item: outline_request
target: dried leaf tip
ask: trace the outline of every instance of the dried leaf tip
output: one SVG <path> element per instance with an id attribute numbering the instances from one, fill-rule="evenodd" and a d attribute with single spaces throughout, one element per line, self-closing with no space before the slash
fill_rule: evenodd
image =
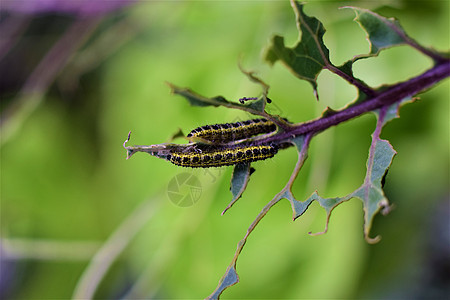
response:
<path id="1" fill-rule="evenodd" d="M 124 141 L 123 146 L 127 151 L 127 155 L 126 159 L 128 160 L 130 157 L 131 156 L 130 151 L 126 145 L 126 143 L 130 140 L 131 132 L 130 130 L 127 136 L 127 139 Z"/>
<path id="2" fill-rule="evenodd" d="M 365 235 L 365 239 L 367 243 L 372 244 L 376 244 L 381 240 L 381 236 L 377 235 L 376 237 L 372 238 L 371 238 L 367 235 Z"/>
<path id="3" fill-rule="evenodd" d="M 126 143 L 130 140 L 131 132 L 130 130 L 127 136 L 127 139 L 124 141 L 123 146 L 124 148 L 128 148 L 126 146 Z"/>

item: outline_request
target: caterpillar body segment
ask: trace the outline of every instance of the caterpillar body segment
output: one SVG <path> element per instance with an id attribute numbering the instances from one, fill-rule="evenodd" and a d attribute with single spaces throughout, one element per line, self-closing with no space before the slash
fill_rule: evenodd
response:
<path id="1" fill-rule="evenodd" d="M 213 147 L 208 148 L 202 151 L 179 152 L 175 151 L 166 157 L 167 160 L 176 165 L 184 167 L 201 168 L 218 167 L 238 164 L 241 163 L 247 163 L 255 161 L 262 160 L 273 157 L 277 153 L 278 149 L 275 145 L 253 145 L 247 144 L 233 147 L 227 147 L 223 148 Z"/>
<path id="2" fill-rule="evenodd" d="M 187 136 L 189 138 L 199 138 L 217 144 L 221 144 L 244 139 L 250 138 L 255 135 L 274 132 L 278 127 L 273 122 L 263 118 L 260 119 L 256 119 L 233 123 L 218 124 L 201 126 L 191 131 Z"/>

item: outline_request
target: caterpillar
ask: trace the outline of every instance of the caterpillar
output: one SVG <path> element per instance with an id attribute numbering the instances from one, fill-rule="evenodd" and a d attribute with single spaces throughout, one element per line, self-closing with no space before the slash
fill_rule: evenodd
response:
<path id="1" fill-rule="evenodd" d="M 188 151 L 190 152 L 175 151 L 167 155 L 165 159 L 176 165 L 184 167 L 200 168 L 219 167 L 262 160 L 273 157 L 277 153 L 278 149 L 275 145 L 256 145 L 247 144 L 234 147 L 221 148 L 215 147 L 209 147 L 202 151 Z"/>
<path id="2" fill-rule="evenodd" d="M 259 119 L 256 119 L 233 123 L 218 124 L 201 126 L 191 131 L 187 136 L 189 138 L 193 137 L 196 138 L 200 138 L 215 143 L 222 143 L 249 138 L 255 135 L 273 132 L 278 128 L 273 122 L 263 118 Z"/>

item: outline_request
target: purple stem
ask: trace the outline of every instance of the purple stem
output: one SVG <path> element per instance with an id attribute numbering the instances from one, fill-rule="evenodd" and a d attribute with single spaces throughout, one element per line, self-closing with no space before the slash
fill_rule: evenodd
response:
<path id="1" fill-rule="evenodd" d="M 295 137 L 309 133 L 314 135 L 328 128 L 366 113 L 394 103 L 415 95 L 431 87 L 440 81 L 450 76 L 450 60 L 446 60 L 420 75 L 409 80 L 394 85 L 381 92 L 374 97 L 370 98 L 365 101 L 343 109 L 333 114 L 311 121 L 300 124 L 292 127 L 279 134 L 258 141 L 258 145 L 271 142 L 280 143 Z"/>

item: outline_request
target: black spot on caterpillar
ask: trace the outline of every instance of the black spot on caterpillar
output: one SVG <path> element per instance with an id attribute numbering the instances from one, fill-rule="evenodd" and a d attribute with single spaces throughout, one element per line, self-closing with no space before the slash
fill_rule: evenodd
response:
<path id="1" fill-rule="evenodd" d="M 184 167 L 201 168 L 218 167 L 238 164 L 239 163 L 247 163 L 255 161 L 262 160 L 273 157 L 278 151 L 277 147 L 273 145 L 256 145 L 246 144 L 233 147 L 222 148 L 216 147 L 209 147 L 202 151 L 177 152 L 177 150 L 166 156 L 167 160 L 176 165 Z"/>
<path id="2" fill-rule="evenodd" d="M 188 138 L 195 137 L 210 141 L 217 144 L 249 138 L 255 135 L 276 131 L 277 127 L 273 122 L 263 118 L 259 119 L 256 119 L 233 123 L 217 124 L 199 127 L 191 131 L 187 136 Z"/>

